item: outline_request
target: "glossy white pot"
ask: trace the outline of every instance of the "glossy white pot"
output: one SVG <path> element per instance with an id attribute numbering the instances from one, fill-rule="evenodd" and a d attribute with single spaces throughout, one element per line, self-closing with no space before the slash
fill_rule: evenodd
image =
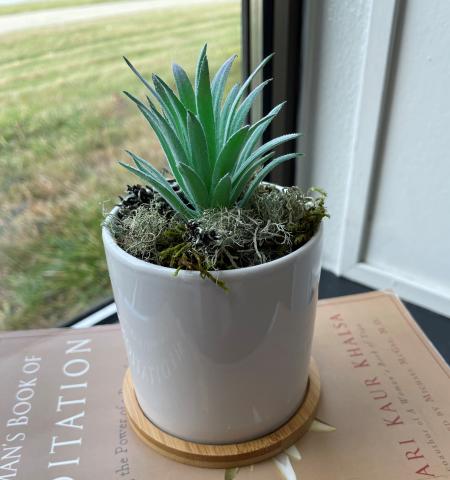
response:
<path id="1" fill-rule="evenodd" d="M 143 411 L 151 421 L 165 431 L 181 438 L 201 443 L 224 443 L 239 442 L 258 437 L 275 430 L 289 419 L 301 404 L 306 388 L 319 282 L 322 227 L 310 241 L 295 252 L 274 261 L 258 266 L 213 273 L 227 284 L 228 292 L 193 272 L 181 271 L 175 278 L 174 270 L 144 262 L 124 252 L 115 242 L 105 226 L 102 233 L 110 276 L 137 397 Z"/>

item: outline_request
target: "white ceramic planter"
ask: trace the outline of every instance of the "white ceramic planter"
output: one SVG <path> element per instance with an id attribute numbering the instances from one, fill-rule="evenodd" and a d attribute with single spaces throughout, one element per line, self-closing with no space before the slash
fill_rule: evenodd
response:
<path id="1" fill-rule="evenodd" d="M 103 238 L 109 271 L 137 397 L 144 412 L 152 422 L 168 433 L 194 442 L 211 443 L 239 442 L 258 437 L 274 430 L 288 420 L 301 404 L 306 388 L 319 282 L 322 227 L 308 243 L 291 254 L 263 265 L 215 273 L 229 288 L 228 293 L 195 272 L 180 271 L 175 278 L 173 269 L 157 266 L 135 258 L 118 247 L 108 230 L 103 227 Z"/>

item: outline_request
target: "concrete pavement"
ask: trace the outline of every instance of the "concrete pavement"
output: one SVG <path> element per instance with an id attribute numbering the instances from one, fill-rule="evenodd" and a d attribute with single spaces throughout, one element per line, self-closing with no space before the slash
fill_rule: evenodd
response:
<path id="1" fill-rule="evenodd" d="M 37 11 L 33 12 L 6 15 L 0 16 L 0 35 L 27 29 L 32 29 L 71 23 L 125 14 L 133 14 L 133 13 L 171 8 L 179 6 L 190 6 L 202 4 L 229 3 L 235 3 L 237 0 L 220 0 L 220 2 L 211 0 L 131 0 L 127 1 L 104 3 L 74 7 L 69 7 Z"/>

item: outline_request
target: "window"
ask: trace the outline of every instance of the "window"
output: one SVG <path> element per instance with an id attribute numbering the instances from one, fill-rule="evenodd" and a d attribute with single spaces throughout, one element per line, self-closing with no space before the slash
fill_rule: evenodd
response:
<path id="1" fill-rule="evenodd" d="M 134 106 L 121 93 L 124 89 L 142 96 L 146 93 L 120 57 L 125 54 L 147 77 L 154 71 L 169 79 L 172 60 L 192 69 L 204 40 L 208 42 L 211 71 L 215 71 L 224 59 L 240 50 L 241 38 L 240 1 L 202 3 L 182 2 L 178 5 L 140 12 L 21 30 L 1 35 L 0 62 L 0 162 L 1 167 L 0 274 L 0 329 L 9 329 L 54 326 L 64 323 L 111 295 L 100 233 L 102 210 L 109 211 L 126 184 L 136 180 L 116 163 L 125 159 L 124 148 L 132 150 L 160 167 L 165 166 L 162 154 L 150 129 Z M 240 80 L 239 61 L 233 68 L 230 82 Z M 68 0 L 41 3 L 47 8 L 70 4 Z M 0 7 L 0 19 L 17 6 Z M 38 3 L 30 3 L 29 7 L 35 9 Z M 24 3 L 19 8 L 26 14 Z"/>

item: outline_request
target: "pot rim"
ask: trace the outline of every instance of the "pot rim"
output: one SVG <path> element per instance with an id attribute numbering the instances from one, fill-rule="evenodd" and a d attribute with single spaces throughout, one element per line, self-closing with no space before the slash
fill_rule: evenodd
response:
<path id="1" fill-rule="evenodd" d="M 306 255 L 308 251 L 312 249 L 314 245 L 318 243 L 323 235 L 323 221 L 321 221 L 319 227 L 313 236 L 304 245 L 290 253 L 274 260 L 258 265 L 227 270 L 212 270 L 211 274 L 222 280 L 237 278 L 253 274 L 261 274 L 274 268 L 278 268 L 284 266 L 297 256 Z M 128 253 L 117 244 L 106 225 L 102 225 L 102 237 L 105 249 L 110 251 L 113 256 L 120 261 L 128 264 L 135 269 L 145 273 L 155 273 L 166 276 L 170 275 L 174 276 L 176 269 L 155 264 L 139 259 Z M 177 273 L 177 278 L 186 279 L 198 278 L 200 271 L 182 270 Z M 119 208 L 118 205 L 111 210 L 110 215 L 114 215 Z"/>

